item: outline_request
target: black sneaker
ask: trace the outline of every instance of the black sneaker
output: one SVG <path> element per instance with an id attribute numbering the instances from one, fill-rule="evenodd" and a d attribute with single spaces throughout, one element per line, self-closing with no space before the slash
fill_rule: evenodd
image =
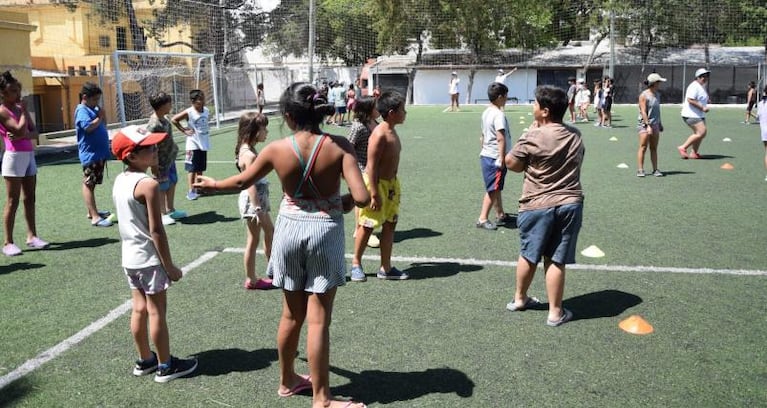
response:
<path id="1" fill-rule="evenodd" d="M 157 372 L 154 378 L 154 381 L 160 383 L 165 383 L 177 378 L 182 377 L 191 373 L 196 369 L 198 363 L 196 359 L 181 359 L 171 356 L 171 363 L 166 367 L 158 368 Z"/>
<path id="2" fill-rule="evenodd" d="M 137 359 L 133 370 L 133 376 L 143 376 L 149 374 L 153 372 L 157 369 L 158 363 L 156 355 L 153 351 L 152 354 L 152 358 L 145 360 Z"/>

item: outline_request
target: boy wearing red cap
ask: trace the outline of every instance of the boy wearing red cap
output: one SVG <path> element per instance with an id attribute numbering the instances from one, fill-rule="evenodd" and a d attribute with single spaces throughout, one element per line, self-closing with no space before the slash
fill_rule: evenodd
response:
<path id="1" fill-rule="evenodd" d="M 198 365 L 195 359 L 184 360 L 171 356 L 169 348 L 169 338 L 166 320 L 167 299 L 166 292 L 172 281 L 178 281 L 182 276 L 182 272 L 172 261 L 167 238 L 162 221 L 163 204 L 158 182 L 146 173 L 147 169 L 158 164 L 157 144 L 166 137 L 167 133 L 153 133 L 140 126 L 129 126 L 119 131 L 112 140 L 112 150 L 116 158 L 123 161 L 127 168 L 115 178 L 112 196 L 120 222 L 118 223 L 122 246 L 122 265 L 131 290 L 132 298 L 131 331 L 139 357 L 133 370 L 134 376 L 142 376 L 156 371 L 154 381 L 163 383 L 193 372 Z M 156 348 L 156 353 L 151 350 L 149 343 L 150 335 Z"/>

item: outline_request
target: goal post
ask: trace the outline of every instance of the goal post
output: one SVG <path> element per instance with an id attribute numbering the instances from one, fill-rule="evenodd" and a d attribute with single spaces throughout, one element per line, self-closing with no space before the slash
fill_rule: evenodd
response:
<path id="1" fill-rule="evenodd" d="M 147 119 L 154 112 L 149 103 L 149 96 L 161 91 L 171 95 L 173 106 L 172 112 L 179 112 L 190 106 L 189 91 L 196 89 L 202 90 L 206 97 L 206 103 L 211 113 L 211 120 L 219 127 L 222 112 L 219 97 L 216 66 L 213 54 L 181 53 L 173 53 L 119 50 L 113 53 L 113 79 L 117 111 L 121 125 L 125 127 L 130 121 Z"/>

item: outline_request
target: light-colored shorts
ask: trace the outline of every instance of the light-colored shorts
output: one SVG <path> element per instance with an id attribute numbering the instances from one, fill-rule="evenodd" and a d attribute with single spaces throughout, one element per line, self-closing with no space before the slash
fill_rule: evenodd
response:
<path id="1" fill-rule="evenodd" d="M 705 126 L 705 118 L 696 118 L 686 117 L 682 117 L 683 121 L 689 126 L 693 126 L 698 124 L 699 123 L 703 122 Z"/>
<path id="2" fill-rule="evenodd" d="M 238 198 L 238 207 L 241 218 L 253 218 L 257 216 L 255 206 L 251 205 L 249 198 L 248 189 L 242 190 Z M 268 184 L 260 183 L 256 185 L 256 194 L 257 194 L 261 209 L 264 212 L 270 212 L 269 191 Z"/>
<path id="3" fill-rule="evenodd" d="M 17 152 L 5 151 L 3 155 L 2 166 L 2 177 L 23 177 L 34 176 L 37 174 L 37 170 L 34 151 L 28 152 Z"/>
<path id="4" fill-rule="evenodd" d="M 153 295 L 166 290 L 171 286 L 171 281 L 167 274 L 161 266 L 157 265 L 139 269 L 123 268 L 130 288 L 139 290 L 146 294 Z"/>
<path id="5" fill-rule="evenodd" d="M 638 133 L 647 133 L 647 127 L 643 124 L 641 123 L 637 125 L 637 129 Z M 654 134 L 656 134 L 660 133 L 660 125 L 656 123 L 655 124 L 651 124 L 652 132 Z"/>
<path id="6" fill-rule="evenodd" d="M 382 179 L 379 178 L 377 190 L 382 202 L 381 207 L 375 211 L 368 206 L 361 208 L 359 214 L 359 224 L 366 228 L 378 228 L 384 223 L 397 223 L 398 219 L 401 189 L 399 180 L 396 178 L 392 180 Z M 370 189 L 370 181 L 368 175 L 363 172 L 363 177 L 366 188 Z"/>
<path id="7" fill-rule="evenodd" d="M 318 213 L 285 213 L 281 212 L 276 221 L 271 255 L 266 273 L 274 275 L 272 285 L 288 291 L 302 291 L 314 293 L 324 293 L 335 287 L 345 285 L 345 242 L 343 216 L 331 217 L 326 214 Z"/>
<path id="8" fill-rule="evenodd" d="M 519 230 L 521 244 L 520 253 L 526 260 L 537 264 L 543 256 L 550 259 L 557 264 L 568 264 L 575 263 L 575 254 L 578 234 L 582 223 L 582 202 L 541 209 L 521 211 L 518 215 L 517 224 Z"/>

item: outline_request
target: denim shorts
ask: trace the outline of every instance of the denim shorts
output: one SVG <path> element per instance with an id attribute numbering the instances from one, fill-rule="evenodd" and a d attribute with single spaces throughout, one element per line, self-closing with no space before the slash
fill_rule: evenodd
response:
<path id="1" fill-rule="evenodd" d="M 518 215 L 517 223 L 520 235 L 521 245 L 520 253 L 526 260 L 537 264 L 543 257 L 551 259 L 555 264 L 568 264 L 575 263 L 575 255 L 578 235 L 582 221 L 583 203 L 575 203 L 542 209 L 522 211 Z"/>

